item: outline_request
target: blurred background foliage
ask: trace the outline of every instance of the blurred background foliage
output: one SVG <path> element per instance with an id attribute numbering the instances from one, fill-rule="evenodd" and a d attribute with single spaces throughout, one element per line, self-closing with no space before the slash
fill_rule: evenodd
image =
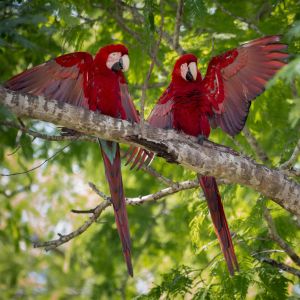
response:
<path id="1" fill-rule="evenodd" d="M 0 299 L 244 299 L 300 299 L 299 278 L 270 265 L 260 262 L 260 258 L 270 258 L 291 266 L 297 267 L 288 255 L 270 238 L 263 214 L 265 205 L 269 208 L 279 235 L 300 255 L 299 231 L 300 221 L 253 190 L 237 185 L 224 185 L 220 188 L 229 224 L 234 236 L 234 241 L 241 271 L 231 279 L 228 273 L 210 219 L 204 198 L 199 189 L 183 191 L 156 202 L 128 208 L 133 247 L 134 279 L 127 276 L 111 208 L 107 209 L 96 224 L 82 235 L 53 251 L 47 252 L 33 248 L 32 243 L 37 240 L 47 240 L 76 229 L 88 216 L 69 213 L 72 208 L 88 209 L 96 206 L 101 200 L 88 188 L 88 181 L 94 182 L 101 191 L 108 193 L 99 150 L 96 144 L 85 142 L 74 142 L 60 154 L 36 170 L 22 175 L 0 178 Z M 178 2 L 169 0 L 160 2 L 149 0 L 141 1 L 51 0 L 1 0 L 0 8 L 0 83 L 23 70 L 62 54 L 74 51 L 88 51 L 95 54 L 102 45 L 120 41 L 129 47 L 131 65 L 127 76 L 132 96 L 138 108 L 142 87 L 151 62 L 151 54 L 157 41 L 163 14 L 164 19 L 162 40 L 157 55 L 157 61 L 148 86 L 145 109 L 147 115 L 170 79 L 169 75 L 175 60 L 183 50 L 196 54 L 199 58 L 199 66 L 203 74 L 211 57 L 247 41 L 264 35 L 281 34 L 289 46 L 290 62 L 269 85 L 267 89 L 253 104 L 246 126 L 268 157 L 265 165 L 277 167 L 289 158 L 299 139 L 300 117 L 300 54 L 300 3 L 296 0 L 263 0 L 241 1 L 185 0 L 180 28 L 179 45 L 173 43 Z M 0 125 L 0 172 L 4 174 L 23 171 L 41 163 L 67 144 L 67 142 L 51 142 L 33 138 L 15 129 Z M 133 172 L 123 166 L 123 175 L 127 197 L 134 197 L 153 193 L 166 187 L 156 179 L 143 171 Z M 260 161 L 244 133 L 240 134 L 234 140 L 215 129 L 210 140 L 227 145 Z M 195 174 L 176 165 L 171 165 L 157 157 L 152 166 L 159 172 L 176 182 L 195 178 Z M 59 133 L 54 125 L 32 120 L 23 120 L 27 127 L 49 134 Z M 0 120 L 16 119 L 4 109 L 0 108 Z"/>

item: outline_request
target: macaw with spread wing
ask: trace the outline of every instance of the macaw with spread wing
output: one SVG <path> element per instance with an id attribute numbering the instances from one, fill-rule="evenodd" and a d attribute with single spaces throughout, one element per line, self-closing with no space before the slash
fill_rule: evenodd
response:
<path id="1" fill-rule="evenodd" d="M 209 63 L 206 75 L 203 80 L 197 68 L 197 58 L 191 54 L 185 54 L 176 61 L 172 74 L 171 82 L 150 114 L 148 121 L 150 125 L 154 127 L 182 131 L 189 135 L 199 137 L 203 143 L 203 138 L 208 138 L 211 128 L 218 126 L 231 136 L 238 134 L 244 127 L 252 100 L 263 92 L 266 84 L 285 64 L 288 54 L 282 51 L 288 47 L 280 42 L 280 36 L 273 35 L 257 39 L 212 58 Z M 219 242 L 231 275 L 239 268 L 220 195 L 215 178 L 211 176 L 202 176 L 198 174 L 199 183 L 203 190 Z M 127 154 L 128 162 L 133 161 L 132 168 L 136 166 L 141 167 L 143 163 L 151 161 L 153 155 L 142 149 L 131 147 Z"/>
<path id="2" fill-rule="evenodd" d="M 95 57 L 86 52 L 77 52 L 60 56 L 43 64 L 34 67 L 12 78 L 5 83 L 6 87 L 12 90 L 43 96 L 63 102 L 82 107 L 113 117 L 134 122 L 139 122 L 139 117 L 132 101 L 129 95 L 128 88 L 123 72 L 129 68 L 129 64 L 128 49 L 122 44 L 112 44 L 104 47 L 99 50 Z M 109 184 L 111 199 L 115 214 L 115 218 L 120 239 L 122 244 L 123 252 L 127 266 L 128 272 L 133 277 L 133 271 L 131 259 L 131 244 L 123 185 L 122 181 L 121 168 L 120 151 L 118 143 L 99 139 L 99 142 L 104 161 L 106 178 Z"/>

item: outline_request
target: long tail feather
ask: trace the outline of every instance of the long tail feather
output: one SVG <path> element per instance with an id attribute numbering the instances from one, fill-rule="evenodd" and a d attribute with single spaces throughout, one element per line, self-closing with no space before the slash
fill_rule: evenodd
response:
<path id="1" fill-rule="evenodd" d="M 122 245 L 124 257 L 126 262 L 129 275 L 133 276 L 133 271 L 131 259 L 131 243 L 128 222 L 125 199 L 123 188 L 122 178 L 121 171 L 121 165 L 119 144 L 114 142 L 104 141 L 99 139 L 99 142 L 103 157 L 105 168 L 105 172 L 109 185 L 111 195 L 111 199 L 115 214 L 115 218 L 119 235 Z"/>
<path id="2" fill-rule="evenodd" d="M 207 176 L 202 176 L 198 175 L 199 182 L 204 192 L 205 196 L 214 226 L 214 228 L 221 246 L 222 251 L 226 261 L 230 275 L 234 275 L 235 270 L 239 271 L 239 268 L 232 241 L 226 218 L 215 178 Z"/>

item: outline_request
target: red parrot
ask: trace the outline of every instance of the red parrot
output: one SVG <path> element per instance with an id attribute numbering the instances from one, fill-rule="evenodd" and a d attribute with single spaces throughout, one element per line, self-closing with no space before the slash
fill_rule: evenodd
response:
<path id="1" fill-rule="evenodd" d="M 148 121 L 153 127 L 168 129 L 172 128 L 192 136 L 200 137 L 200 141 L 209 136 L 211 127 L 219 126 L 227 133 L 232 136 L 240 132 L 244 127 L 252 100 L 262 93 L 268 80 L 272 78 L 284 64 L 288 54 L 281 51 L 288 47 L 280 42 L 280 36 L 268 36 L 250 42 L 212 58 L 209 63 L 206 75 L 203 80 L 197 68 L 197 58 L 192 54 L 185 54 L 176 61 L 172 74 L 171 82 L 150 114 Z M 203 190 L 219 242 L 231 275 L 239 268 L 220 195 L 215 178 L 210 176 L 202 176 L 198 174 L 199 183 Z M 133 167 L 138 164 L 139 168 L 146 160 L 150 162 L 152 155 L 146 150 L 130 147 L 127 164 L 134 159 Z"/>
<path id="2" fill-rule="evenodd" d="M 123 72 L 129 68 L 128 48 L 121 44 L 108 45 L 100 49 L 94 58 L 92 55 L 86 52 L 77 52 L 60 56 L 54 59 L 25 71 L 7 81 L 5 85 L 9 89 L 28 93 L 36 95 L 42 95 L 49 98 L 79 106 L 113 117 L 134 122 L 138 122 L 139 118 L 132 101 L 129 95 L 128 88 Z M 121 172 L 121 165 L 119 143 L 113 142 L 98 139 L 104 160 L 106 178 L 109 184 L 111 199 L 115 214 L 115 218 L 129 275 L 133 276 L 133 271 L 131 259 L 131 244 L 125 200 Z"/>

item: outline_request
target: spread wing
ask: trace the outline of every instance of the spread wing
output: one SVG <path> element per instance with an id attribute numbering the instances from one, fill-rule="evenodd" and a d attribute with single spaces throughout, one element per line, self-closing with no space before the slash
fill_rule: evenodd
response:
<path id="1" fill-rule="evenodd" d="M 147 121 L 153 127 L 158 128 L 169 129 L 173 128 L 173 106 L 174 102 L 172 97 L 170 97 L 170 86 L 163 94 L 153 109 Z M 131 146 L 125 156 L 127 159 L 126 165 L 132 163 L 130 170 L 133 169 L 136 165 L 138 170 L 144 165 L 149 165 L 152 161 L 154 154 L 144 149 Z"/>
<path id="2" fill-rule="evenodd" d="M 89 108 L 88 101 L 88 85 L 91 66 L 93 62 L 93 58 L 89 53 L 83 52 L 77 52 L 69 54 L 63 55 L 47 62 L 27 70 L 11 78 L 5 83 L 5 87 L 12 90 L 38 95 L 79 106 Z"/>
<path id="3" fill-rule="evenodd" d="M 127 83 L 120 83 L 121 100 L 123 109 L 124 109 L 126 115 L 126 119 L 131 122 L 139 122 L 139 116 L 137 110 L 136 110 L 132 100 L 129 93 Z"/>
<path id="4" fill-rule="evenodd" d="M 211 103 L 214 112 L 211 121 L 212 127 L 220 126 L 225 132 L 232 136 L 240 132 L 244 127 L 252 100 L 263 92 L 266 84 L 285 64 L 288 54 L 283 52 L 287 47 L 287 45 L 280 43 L 280 36 L 269 36 L 260 38 L 245 44 L 238 48 L 215 57 L 210 61 L 206 75 L 202 83 L 203 90 Z"/>

